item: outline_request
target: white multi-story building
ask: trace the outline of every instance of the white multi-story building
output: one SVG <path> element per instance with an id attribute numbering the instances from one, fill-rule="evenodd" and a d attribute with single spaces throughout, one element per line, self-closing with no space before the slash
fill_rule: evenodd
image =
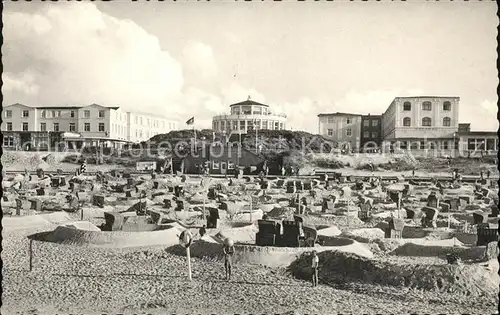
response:
<path id="1" fill-rule="evenodd" d="M 230 113 L 221 115 L 213 116 L 213 125 L 212 125 L 214 132 L 239 133 L 244 134 L 255 129 L 284 130 L 286 127 L 286 115 L 272 112 L 269 105 L 262 104 L 249 99 L 248 100 L 238 103 L 230 105 Z"/>
<path id="2" fill-rule="evenodd" d="M 456 137 L 458 130 L 459 97 L 418 96 L 414 97 L 396 97 L 382 116 L 382 136 L 385 144 L 398 142 L 401 149 L 432 149 L 436 148 L 449 149 L 457 145 L 456 141 Z"/>
<path id="3" fill-rule="evenodd" d="M 80 147 L 84 145 L 95 145 L 103 143 L 110 145 L 141 142 L 147 140 L 157 134 L 165 133 L 177 129 L 178 125 L 177 121 L 149 114 L 141 114 L 123 111 L 118 107 L 111 107 L 94 104 L 87 106 L 72 106 L 58 107 L 40 106 L 36 107 L 19 104 L 4 106 L 1 129 L 4 134 L 4 148 L 29 149 L 25 146 L 34 147 L 47 146 L 52 147 L 53 142 L 66 142 L 69 147 Z"/>

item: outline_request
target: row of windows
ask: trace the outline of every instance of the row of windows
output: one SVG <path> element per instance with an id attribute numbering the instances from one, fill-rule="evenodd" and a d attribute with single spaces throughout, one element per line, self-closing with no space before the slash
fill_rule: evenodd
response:
<path id="1" fill-rule="evenodd" d="M 399 145 L 399 148 L 403 150 L 407 150 L 408 148 L 414 150 L 435 149 L 439 146 L 442 149 L 452 149 L 454 145 L 453 141 L 443 141 L 439 143 L 434 142 L 416 141 L 398 141 Z M 458 149 L 458 142 L 455 142 L 455 149 Z M 393 146 L 397 143 L 392 143 Z"/>
<path id="2" fill-rule="evenodd" d="M 62 111 L 60 110 L 53 110 L 49 111 L 45 110 L 41 110 L 41 117 L 44 118 L 54 118 L 61 117 L 62 115 Z M 5 113 L 6 118 L 12 118 L 12 110 L 6 110 Z M 105 111 L 101 109 L 98 113 L 98 118 L 104 118 L 105 116 Z M 22 117 L 25 118 L 29 117 L 29 110 L 23 110 L 22 113 Z M 90 118 L 90 110 L 84 110 L 84 118 Z M 74 110 L 70 110 L 72 111 L 69 111 L 71 119 L 72 118 L 74 118 L 76 114 Z"/>
<path id="3" fill-rule="evenodd" d="M 112 126 L 113 132 L 119 133 L 121 134 L 125 134 L 126 127 L 114 124 Z M 51 131 L 58 132 L 62 131 L 59 123 L 53 123 Z M 106 131 L 104 123 L 98 123 L 97 128 L 97 132 L 104 132 Z M 69 132 L 77 132 L 76 123 L 69 123 Z M 84 123 L 84 130 L 82 131 L 88 132 L 92 131 L 90 123 Z M 13 126 L 12 122 L 6 122 L 6 131 L 13 131 Z M 29 123 L 25 122 L 22 125 L 22 131 L 29 131 Z M 48 131 L 46 123 L 40 123 L 40 131 Z M 135 130 L 136 136 L 143 137 L 143 130 Z M 148 130 L 145 133 L 146 137 L 149 137 L 150 134 Z M 157 135 L 159 133 L 151 132 L 151 136 Z"/>
<path id="4" fill-rule="evenodd" d="M 42 110 L 41 112 L 41 116 L 42 118 L 61 117 L 62 111 L 58 110 L 58 111 L 53 110 L 51 111 Z M 99 110 L 98 113 L 98 118 L 105 118 L 105 111 L 103 110 Z M 90 118 L 90 110 L 85 110 L 83 111 L 84 115 L 83 118 Z M 72 117 L 73 119 L 76 115 L 74 110 L 69 111 L 71 119 Z"/>
<path id="5" fill-rule="evenodd" d="M 366 131 L 363 134 L 363 138 L 370 138 L 370 132 Z M 378 132 L 371 132 L 371 138 L 377 138 L 378 136 Z"/>
<path id="6" fill-rule="evenodd" d="M 422 110 L 427 111 L 431 111 L 432 109 L 432 103 L 429 101 L 424 101 L 422 104 Z M 442 110 L 445 111 L 451 111 L 451 103 L 448 101 L 444 101 L 442 105 Z M 411 102 L 407 101 L 403 103 L 403 110 L 406 111 L 411 111 L 412 107 L 412 106 Z"/>
<path id="7" fill-rule="evenodd" d="M 135 124 L 144 125 L 144 122 L 146 122 L 146 126 L 151 126 L 156 128 L 160 128 L 160 122 L 162 128 L 166 128 L 166 123 L 167 122 L 154 119 L 153 118 L 152 122 L 150 118 L 146 118 L 145 121 L 142 116 L 135 116 L 134 119 Z M 168 128 L 170 129 L 174 129 L 175 127 L 174 123 L 170 122 L 168 124 Z"/>
<path id="8" fill-rule="evenodd" d="M 486 139 L 482 138 L 476 139 L 472 138 L 467 140 L 467 149 L 472 151 L 477 150 L 498 150 L 498 141 L 495 140 L 497 139 Z"/>
<path id="9" fill-rule="evenodd" d="M 57 132 L 61 131 L 59 123 L 53 123 L 52 129 L 51 131 Z M 69 132 L 76 132 L 76 124 L 74 123 L 69 123 Z M 29 123 L 23 121 L 22 126 L 22 131 L 29 131 Z M 105 124 L 103 123 L 99 123 L 98 126 L 98 131 L 101 132 L 105 132 Z M 91 124 L 89 123 L 84 123 L 84 131 L 89 132 L 91 131 Z M 13 127 L 12 122 L 7 122 L 6 125 L 6 130 L 9 131 L 13 131 Z M 45 123 L 40 123 L 40 131 L 48 131 L 47 128 L 47 124 Z"/>
<path id="10" fill-rule="evenodd" d="M 246 126 L 249 128 L 264 129 L 273 129 L 273 125 L 275 130 L 282 129 L 284 128 L 284 124 L 279 122 L 275 122 L 269 121 L 257 121 L 255 122 L 251 120 L 246 121 L 241 119 L 238 124 L 238 121 L 234 120 L 235 121 L 213 121 L 213 129 L 216 130 L 228 130 L 226 129 L 238 130 L 238 125 L 240 130 L 245 130 Z"/>
<path id="11" fill-rule="evenodd" d="M 363 125 L 364 127 L 368 127 L 370 126 L 370 122 L 371 122 L 371 126 L 373 127 L 377 127 L 379 125 L 379 121 L 377 120 L 369 120 L 367 119 L 363 121 Z"/>
<path id="12" fill-rule="evenodd" d="M 352 136 L 352 130 L 351 128 L 348 128 L 344 131 L 346 131 L 346 136 Z M 332 129 L 328 129 L 327 132 L 328 136 L 333 136 L 334 134 L 334 130 Z"/>
<path id="13" fill-rule="evenodd" d="M 330 124 L 334 123 L 334 117 L 328 117 L 327 120 L 328 123 Z M 346 118 L 346 120 L 345 120 L 348 125 L 352 123 L 352 119 L 350 118 Z M 373 126 L 376 126 L 374 123 Z M 379 121 L 375 122 L 378 123 L 378 122 Z"/>
<path id="14" fill-rule="evenodd" d="M 427 127 L 433 126 L 432 125 L 432 119 L 428 117 L 424 117 L 423 119 L 422 117 L 422 126 Z M 444 117 L 442 121 L 442 126 L 446 127 L 450 127 L 451 125 L 451 118 L 447 117 Z M 408 127 L 412 126 L 411 125 L 411 118 L 409 117 L 405 117 L 403 120 L 403 126 Z"/>
<path id="15" fill-rule="evenodd" d="M 12 118 L 12 110 L 6 110 L 5 113 L 5 117 L 8 118 Z M 23 109 L 21 117 L 22 116 L 23 117 L 29 117 L 29 110 L 24 110 Z"/>

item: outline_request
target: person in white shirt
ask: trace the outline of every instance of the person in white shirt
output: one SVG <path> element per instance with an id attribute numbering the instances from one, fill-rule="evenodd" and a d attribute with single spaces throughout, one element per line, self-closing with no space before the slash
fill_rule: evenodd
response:
<path id="1" fill-rule="evenodd" d="M 317 286 L 318 284 L 318 274 L 319 258 L 315 250 L 313 250 L 312 253 L 312 266 L 311 264 L 312 269 L 312 273 L 313 287 Z"/>

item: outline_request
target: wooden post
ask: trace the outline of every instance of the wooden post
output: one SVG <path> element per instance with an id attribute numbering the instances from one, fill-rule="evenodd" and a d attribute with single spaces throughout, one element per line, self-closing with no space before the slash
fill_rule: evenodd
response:
<path id="1" fill-rule="evenodd" d="M 190 249 L 189 245 L 186 249 L 187 262 L 188 266 L 188 277 L 191 282 L 192 280 L 191 263 L 190 256 Z"/>
<path id="2" fill-rule="evenodd" d="M 398 219 L 400 219 L 400 215 L 401 203 L 402 193 L 400 192 L 398 192 L 397 211 L 398 209 Z"/>
<path id="3" fill-rule="evenodd" d="M 81 211 L 81 221 L 83 221 L 83 205 L 79 202 L 80 207 Z"/>
<path id="4" fill-rule="evenodd" d="M 448 213 L 448 230 L 450 230 L 451 224 L 451 215 L 449 211 Z M 451 212 L 451 209 L 450 210 Z"/>
<path id="5" fill-rule="evenodd" d="M 253 209 L 252 204 L 252 196 L 250 196 L 250 216 L 249 214 L 250 224 L 252 221 L 252 207 Z"/>
<path id="6" fill-rule="evenodd" d="M 203 199 L 203 210 L 202 208 L 203 215 L 203 221 L 206 222 L 206 216 L 205 212 L 206 210 L 205 206 L 206 200 L 206 193 Z"/>
<path id="7" fill-rule="evenodd" d="M 33 263 L 33 251 L 32 249 L 33 245 L 33 241 L 34 240 L 30 239 L 29 244 L 29 269 L 30 273 L 32 271 Z"/>

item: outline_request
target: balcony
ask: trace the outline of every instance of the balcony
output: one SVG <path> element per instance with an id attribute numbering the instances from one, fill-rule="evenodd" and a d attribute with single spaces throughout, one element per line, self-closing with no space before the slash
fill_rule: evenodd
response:
<path id="1" fill-rule="evenodd" d="M 265 113 L 257 112 L 246 111 L 244 112 L 240 112 L 221 114 L 217 115 L 213 117 L 213 120 L 237 119 L 241 118 L 244 119 L 249 119 L 247 120 L 262 118 L 275 118 L 286 119 L 287 115 L 281 113 L 277 113 L 269 112 Z"/>

